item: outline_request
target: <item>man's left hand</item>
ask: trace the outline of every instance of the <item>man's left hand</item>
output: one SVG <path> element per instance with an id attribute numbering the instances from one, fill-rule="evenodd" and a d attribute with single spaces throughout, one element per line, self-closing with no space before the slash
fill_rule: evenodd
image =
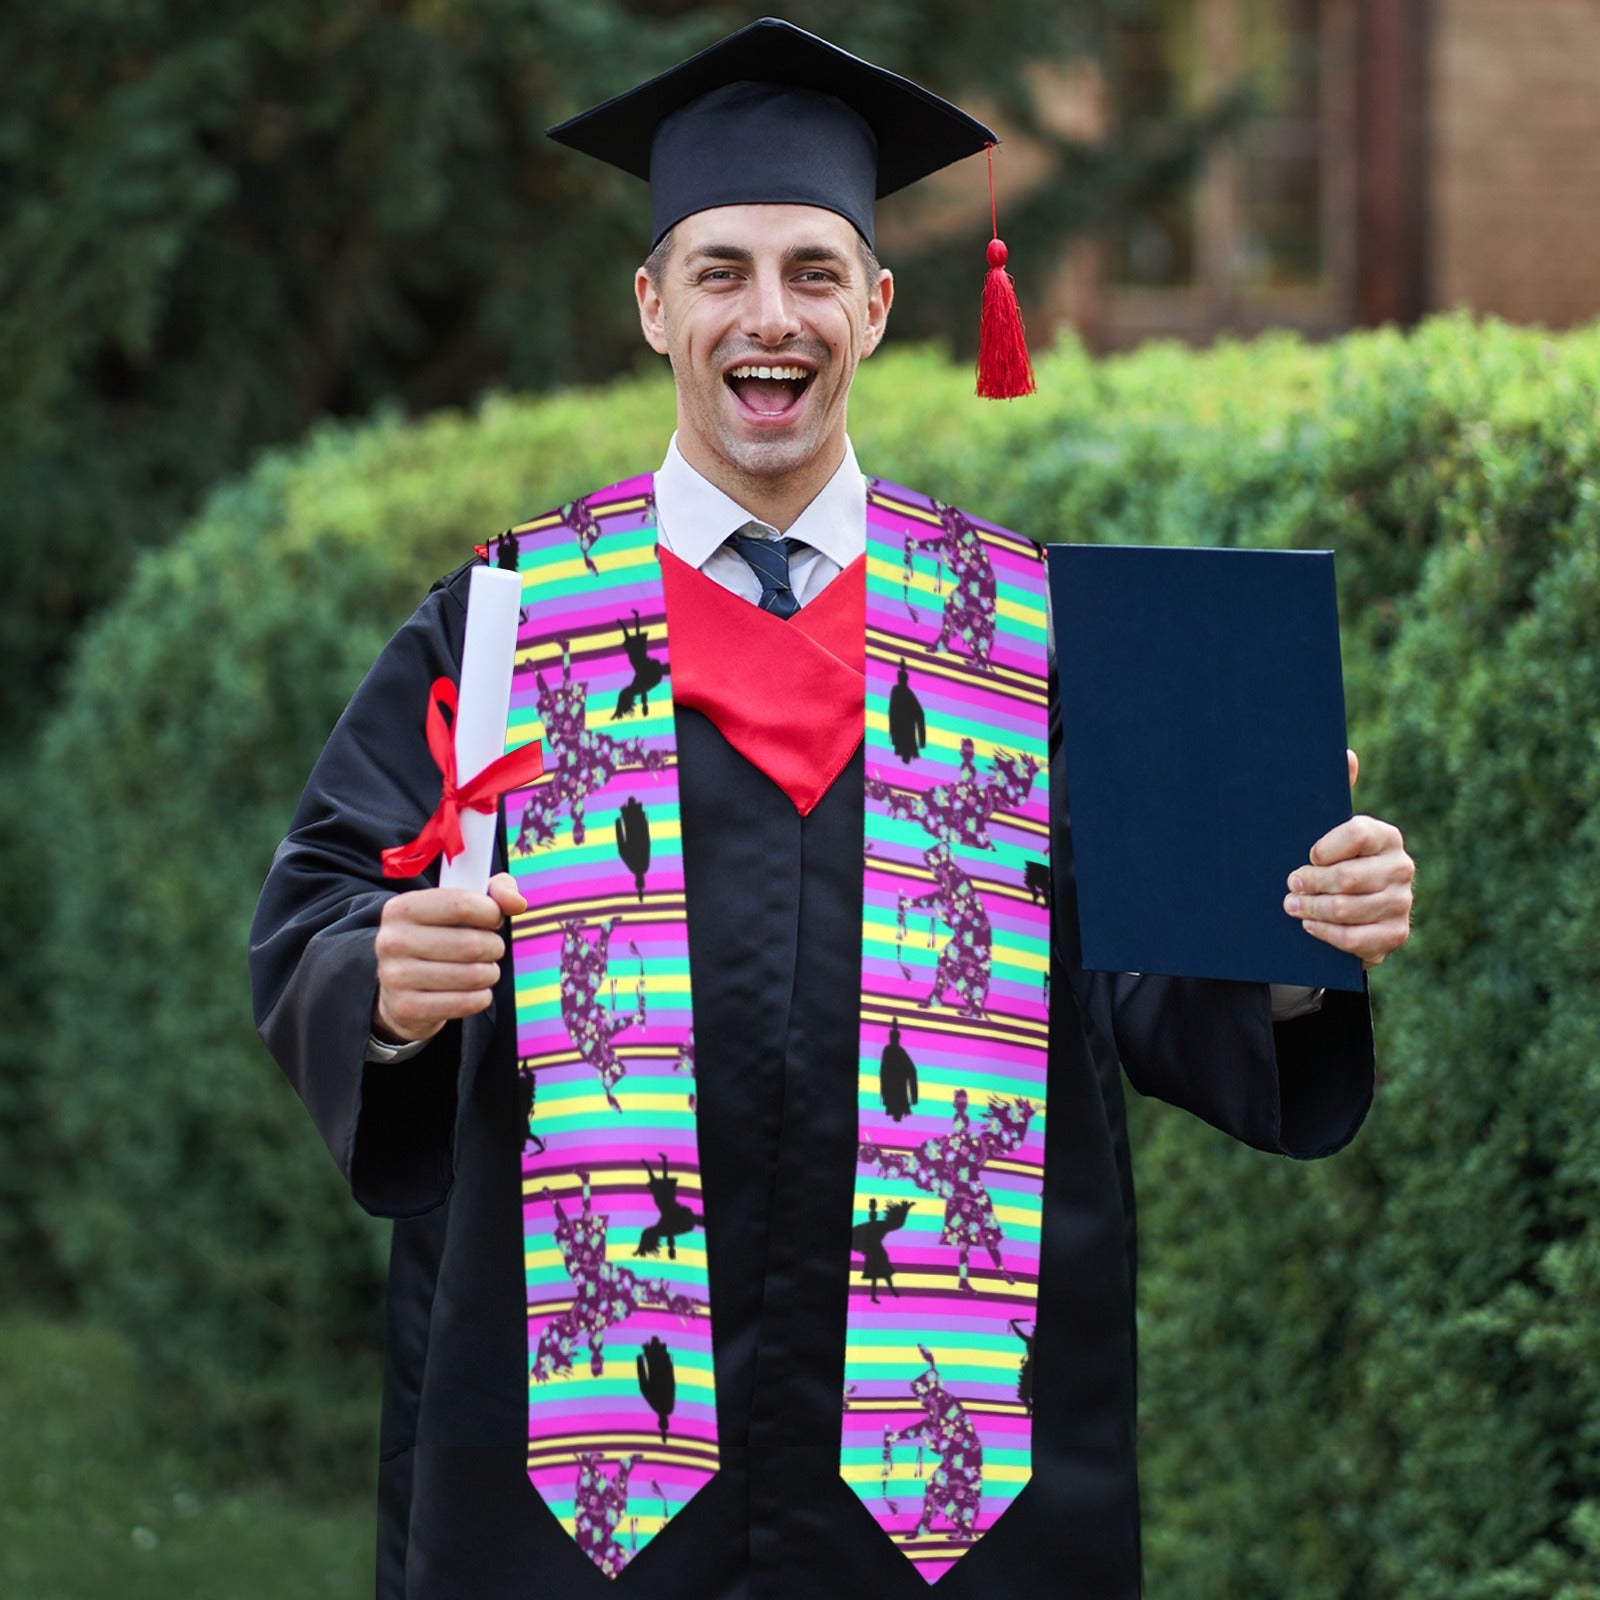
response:
<path id="1" fill-rule="evenodd" d="M 1375 966 L 1409 938 L 1415 864 L 1405 849 L 1400 831 L 1390 823 L 1359 814 L 1325 834 L 1311 847 L 1310 862 L 1291 873 L 1283 909 L 1301 920 L 1306 931 L 1330 944 L 1359 956 L 1366 968 Z M 1351 785 L 1353 789 L 1360 766 L 1355 751 L 1347 751 Z"/>

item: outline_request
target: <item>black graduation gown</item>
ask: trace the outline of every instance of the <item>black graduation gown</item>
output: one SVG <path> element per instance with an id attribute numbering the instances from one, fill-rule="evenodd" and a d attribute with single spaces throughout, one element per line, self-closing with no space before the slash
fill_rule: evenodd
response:
<path id="1" fill-rule="evenodd" d="M 382 1440 L 378 1591 L 383 1600 L 576 1600 L 620 1594 L 662 1600 L 920 1600 L 926 1587 L 836 1475 L 856 1132 L 858 990 L 864 783 L 861 752 L 806 819 L 696 711 L 677 712 L 695 1005 L 699 1126 L 723 1469 L 611 1586 L 540 1504 L 523 1471 L 527 1384 L 519 1168 L 525 1101 L 516 1072 L 509 970 L 490 1013 L 449 1028 L 409 1063 L 367 1066 L 363 1060 L 376 981 L 372 934 L 390 885 L 379 875 L 379 850 L 413 836 L 435 803 L 439 782 L 423 741 L 423 705 L 433 677 L 458 674 L 467 569 L 440 583 L 382 654 L 329 739 L 265 886 L 252 936 L 252 972 L 260 1031 L 305 1102 L 360 1204 L 395 1220 Z M 1274 1027 L 1265 986 L 1080 972 L 1064 803 L 1056 819 L 1053 1008 L 1039 1313 L 1034 1348 L 1034 1477 L 1012 1508 L 937 1587 L 942 1600 L 1132 1600 L 1139 1588 L 1135 1402 L 1133 1201 L 1118 1058 L 1138 1086 L 1263 1149 L 1309 1158 L 1339 1148 L 1363 1120 L 1374 1078 L 1366 997 L 1329 992 L 1320 1014 Z M 1058 739 L 1052 728 L 1052 794 L 1064 798 Z"/>

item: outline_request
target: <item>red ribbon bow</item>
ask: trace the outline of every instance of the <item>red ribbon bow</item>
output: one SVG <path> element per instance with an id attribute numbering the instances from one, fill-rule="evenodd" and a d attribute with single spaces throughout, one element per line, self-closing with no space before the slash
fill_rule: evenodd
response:
<path id="1" fill-rule="evenodd" d="M 486 814 L 494 812 L 503 794 L 527 785 L 543 773 L 541 746 L 536 740 L 494 760 L 465 785 L 458 787 L 454 735 L 458 701 L 457 685 L 442 676 L 430 686 L 425 737 L 431 754 L 442 775 L 442 794 L 436 810 L 413 841 L 381 852 L 384 876 L 403 879 L 421 874 L 441 853 L 451 861 L 465 848 L 459 813 L 466 808 Z"/>

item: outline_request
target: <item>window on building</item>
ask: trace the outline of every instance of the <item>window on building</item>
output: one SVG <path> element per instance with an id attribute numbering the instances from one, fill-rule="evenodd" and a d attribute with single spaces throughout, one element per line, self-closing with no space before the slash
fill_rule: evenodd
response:
<path id="1" fill-rule="evenodd" d="M 1189 190 L 1126 216 L 1103 241 L 1095 334 L 1100 343 L 1123 344 L 1160 332 L 1202 337 L 1284 323 L 1313 333 L 1335 331 L 1352 321 L 1354 149 L 1354 0 L 1149 0 L 1140 17 L 1122 29 L 1113 69 L 1113 114 L 1158 127 L 1163 119 L 1198 111 L 1232 93 L 1243 93 L 1249 112 L 1238 132 L 1215 146 Z"/>

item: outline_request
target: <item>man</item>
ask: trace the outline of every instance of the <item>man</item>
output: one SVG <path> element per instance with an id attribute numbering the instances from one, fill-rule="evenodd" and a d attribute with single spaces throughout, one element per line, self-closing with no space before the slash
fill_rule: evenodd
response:
<path id="1" fill-rule="evenodd" d="M 519 645 L 551 777 L 506 805 L 511 866 L 482 894 L 384 882 L 378 854 L 419 831 L 441 789 L 421 728 L 430 683 L 459 675 L 465 571 L 443 581 L 385 651 L 328 742 L 264 891 L 252 944 L 258 1018 L 364 1207 L 394 1218 L 379 1593 L 418 1600 L 635 1593 L 657 1600 L 922 1594 L 1125 1599 L 1138 1593 L 1131 1193 L 1117 1056 L 1137 1084 L 1261 1148 L 1305 1157 L 1331 1152 L 1354 1134 L 1372 1094 L 1371 1035 L 1365 996 L 1080 971 L 1059 740 L 1049 742 L 1053 807 L 1043 809 L 1045 677 L 1012 648 L 1043 609 L 979 602 L 1026 592 L 1026 543 L 950 508 L 861 478 L 845 430 L 853 371 L 882 339 L 894 286 L 871 252 L 871 198 L 989 137 L 956 110 L 783 24 L 761 23 L 557 133 L 651 179 L 656 245 L 634 283 L 644 337 L 674 370 L 679 424 L 661 471 L 514 530 L 530 614 Z M 1286 913 L 1371 966 L 1406 938 L 1412 867 L 1392 826 L 1357 816 L 1286 866 Z M 976 551 L 986 577 L 948 599 L 936 639 L 862 595 L 867 544 L 901 551 L 908 574 L 926 549 Z M 862 716 L 863 682 L 898 686 L 909 648 L 920 650 L 928 748 L 907 761 Z M 641 1043 L 688 1002 L 652 943 L 685 936 L 694 992 L 675 1061 Z M 1039 719 L 979 749 L 980 727 L 1030 705 Z M 660 721 L 623 732 L 645 677 Z M 937 747 L 942 765 L 914 781 L 885 773 Z M 635 1114 L 672 1149 L 617 1144 Z M 516 980 L 501 924 L 518 918 Z M 902 634 L 862 653 L 865 626 Z M 849 1440 L 882 1439 L 881 1468 Z"/>

